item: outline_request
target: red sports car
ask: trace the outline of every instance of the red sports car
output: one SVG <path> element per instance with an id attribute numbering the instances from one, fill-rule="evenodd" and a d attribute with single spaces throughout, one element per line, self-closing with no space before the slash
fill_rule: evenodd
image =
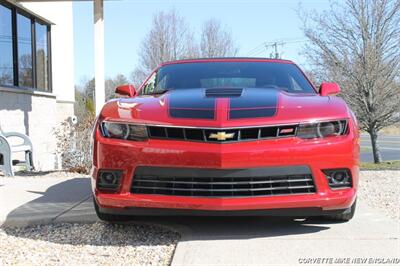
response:
<path id="1" fill-rule="evenodd" d="M 96 212 L 101 219 L 109 221 L 124 219 L 132 215 L 282 215 L 296 217 L 321 216 L 343 221 L 351 220 L 355 211 L 359 166 L 359 136 L 356 119 L 353 113 L 342 99 L 334 96 L 340 91 L 339 86 L 333 83 L 322 83 L 318 91 L 300 69 L 292 61 L 252 58 L 222 58 L 218 59 L 198 59 L 167 62 L 156 68 L 137 91 L 130 84 L 116 88 L 117 93 L 128 97 L 111 100 L 103 108 L 97 120 L 94 132 L 92 187 Z"/>

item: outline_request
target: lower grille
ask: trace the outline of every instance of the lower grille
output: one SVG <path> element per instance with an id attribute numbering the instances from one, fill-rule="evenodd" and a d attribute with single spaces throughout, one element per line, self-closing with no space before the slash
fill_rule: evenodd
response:
<path id="1" fill-rule="evenodd" d="M 193 169 L 194 173 L 187 169 L 179 171 L 175 174 L 168 168 L 157 168 L 165 170 L 156 171 L 152 174 L 148 171 L 136 171 L 131 188 L 131 193 L 185 196 L 210 197 L 240 197 L 265 196 L 315 193 L 316 191 L 311 173 L 308 171 L 301 173 L 277 173 L 280 171 L 267 171 L 264 173 L 261 171 L 251 171 L 254 169 L 224 170 L 211 170 Z M 278 168 L 271 168 L 275 170 Z"/>

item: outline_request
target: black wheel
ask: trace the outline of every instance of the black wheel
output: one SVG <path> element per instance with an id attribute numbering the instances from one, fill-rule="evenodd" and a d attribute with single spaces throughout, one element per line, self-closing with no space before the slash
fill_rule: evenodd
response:
<path id="1" fill-rule="evenodd" d="M 108 214 L 100 212 L 99 207 L 94 197 L 93 198 L 93 202 L 96 214 L 100 220 L 112 223 L 126 221 L 130 220 L 130 218 L 129 216 L 121 215 Z"/>
<path id="2" fill-rule="evenodd" d="M 355 213 L 356 207 L 356 201 L 354 201 L 353 205 L 342 213 L 333 215 L 328 215 L 324 216 L 324 219 L 335 221 L 339 221 L 346 222 L 352 219 Z"/>

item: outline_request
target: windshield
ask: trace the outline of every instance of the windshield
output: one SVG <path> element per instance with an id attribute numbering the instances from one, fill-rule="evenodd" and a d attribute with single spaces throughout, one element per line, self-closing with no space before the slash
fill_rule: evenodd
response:
<path id="1" fill-rule="evenodd" d="M 314 89 L 296 65 L 283 63 L 269 62 L 195 62 L 191 63 L 173 64 L 161 67 L 146 83 L 141 94 L 146 94 L 159 93 L 167 90 L 171 90 L 195 88 L 254 88 L 277 89 L 293 93 L 315 93 Z"/>

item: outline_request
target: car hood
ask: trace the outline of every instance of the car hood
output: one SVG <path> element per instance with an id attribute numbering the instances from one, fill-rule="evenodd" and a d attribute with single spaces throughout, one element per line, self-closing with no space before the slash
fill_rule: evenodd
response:
<path id="1" fill-rule="evenodd" d="M 105 104 L 100 115 L 100 119 L 151 124 L 188 126 L 221 127 L 248 126 L 308 122 L 313 120 L 338 119 L 350 117 L 349 111 L 344 101 L 337 97 L 323 97 L 317 94 L 292 93 L 266 88 L 248 88 L 238 89 L 186 89 L 172 90 L 160 95 L 142 95 L 132 98 L 122 98 L 113 100 Z"/>

